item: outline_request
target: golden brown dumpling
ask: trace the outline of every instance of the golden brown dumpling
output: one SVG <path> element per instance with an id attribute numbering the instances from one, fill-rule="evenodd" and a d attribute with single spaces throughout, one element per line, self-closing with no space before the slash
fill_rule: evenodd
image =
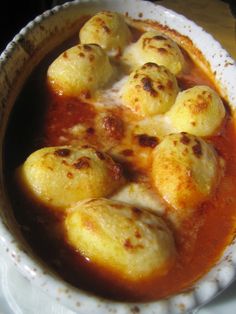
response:
<path id="1" fill-rule="evenodd" d="M 137 281 L 154 274 L 164 275 L 172 265 L 175 255 L 175 248 L 172 235 L 162 218 L 148 212 L 129 205 L 125 203 L 104 199 L 91 199 L 79 202 L 69 210 L 65 223 L 66 234 L 68 241 L 71 246 L 93 262 L 114 272 L 118 273 L 119 276 L 133 281 Z"/>
<path id="2" fill-rule="evenodd" d="M 186 209 L 191 209 L 195 207 L 207 198 L 215 188 L 219 178 L 221 171 L 218 155 L 212 146 L 200 138 L 186 133 L 175 134 L 167 135 L 159 145 L 155 149 L 153 153 L 152 176 L 153 183 L 161 195 L 171 206 L 184 214 Z"/>
<path id="3" fill-rule="evenodd" d="M 63 146 L 59 147 L 49 147 L 43 148 L 32 153 L 18 170 L 18 177 L 23 188 L 28 192 L 30 196 L 42 203 L 53 208 L 60 209 L 64 209 L 78 201 L 86 198 L 106 196 L 116 190 L 122 184 L 122 175 L 120 166 L 115 163 L 108 155 L 100 152 L 92 148 L 76 148 L 68 146 Z"/>
<path id="4" fill-rule="evenodd" d="M 216 92 L 207 86 L 196 86 L 189 89 L 183 91 L 178 94 L 176 101 L 174 105 L 168 113 L 173 126 L 177 130 L 181 132 L 187 132 L 199 136 L 207 136 L 214 135 L 218 131 L 220 126 L 221 126 L 225 116 L 225 109 L 223 103 L 221 99 Z"/>
<path id="5" fill-rule="evenodd" d="M 166 67 L 158 65 L 154 63 L 146 63 L 131 73 L 127 82 L 121 91 L 123 104 L 142 116 L 150 116 L 165 113 L 174 104 L 178 91 L 178 87 L 177 82 L 175 77 Z"/>
<path id="6" fill-rule="evenodd" d="M 105 52 L 100 46 L 93 44 L 79 44 L 67 50 L 54 60 L 52 64 L 49 66 L 47 74 L 49 84 L 54 91 L 59 94 L 64 94 L 70 96 L 75 96 L 89 98 L 93 92 L 107 84 L 113 73 L 113 69 Z"/>
<path id="7" fill-rule="evenodd" d="M 109 53 L 113 55 L 117 55 L 121 53 L 124 47 L 127 45 L 131 38 L 131 34 L 129 29 L 123 17 L 119 14 L 115 12 L 104 11 L 98 13 L 88 20 L 85 24 L 81 29 L 79 34 L 81 43 L 86 44 L 94 43 L 99 45 L 105 50 Z"/>
<path id="8" fill-rule="evenodd" d="M 167 68 L 175 75 L 179 74 L 184 68 L 185 64 L 184 58 L 180 49 L 175 42 L 165 35 L 157 31 L 149 31 L 144 33 L 128 52 L 127 58 L 134 58 L 130 62 L 132 66 L 139 66 L 144 64 L 150 62 L 165 66 Z M 129 63 L 129 60 L 125 61 Z"/>

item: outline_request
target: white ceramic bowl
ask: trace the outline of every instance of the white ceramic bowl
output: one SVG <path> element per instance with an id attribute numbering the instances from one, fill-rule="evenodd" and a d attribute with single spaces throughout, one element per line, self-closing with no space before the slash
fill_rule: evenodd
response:
<path id="1" fill-rule="evenodd" d="M 27 25 L 13 40 L 7 47 L 0 57 L 0 123 L 1 157 L 2 155 L 2 144 L 7 125 L 8 119 L 16 98 L 24 83 L 32 70 L 46 54 L 72 34 L 75 30 L 76 25 L 75 21 L 82 15 L 91 14 L 104 9 L 125 13 L 134 18 L 140 18 L 142 12 L 142 19 L 151 19 L 178 31 L 182 35 L 187 36 L 205 57 L 221 93 L 229 102 L 232 108 L 236 108 L 236 64 L 214 39 L 201 28 L 183 16 L 165 8 L 148 2 L 137 0 L 81 0 L 56 7 L 38 17 Z M 191 290 L 163 300 L 147 303 L 121 303 L 103 299 L 75 288 L 65 282 L 47 268 L 31 251 L 20 234 L 17 224 L 14 219 L 4 188 L 4 176 L 1 161 L 0 178 L 0 217 L 0 243 L 9 254 L 16 266 L 32 283 L 40 287 L 50 295 L 60 301 L 69 308 L 79 313 L 94 313 L 98 314 L 115 313 L 130 313 L 151 314 L 180 313 L 187 312 L 204 304 L 214 297 L 232 282 L 236 275 L 236 240 L 229 246 L 220 260 L 202 279 L 195 283 Z"/>

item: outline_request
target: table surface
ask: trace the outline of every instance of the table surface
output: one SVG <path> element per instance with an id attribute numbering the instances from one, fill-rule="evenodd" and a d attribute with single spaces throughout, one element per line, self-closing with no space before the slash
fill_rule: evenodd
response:
<path id="1" fill-rule="evenodd" d="M 236 18 L 232 13 L 236 14 L 236 1 L 227 1 L 226 2 L 218 0 L 161 0 L 159 1 L 155 1 L 155 3 L 162 5 L 175 11 L 185 16 L 195 22 L 202 27 L 216 39 L 220 42 L 223 47 L 227 50 L 232 57 L 236 60 Z M 231 5 L 227 4 L 230 2 Z"/>
<path id="2" fill-rule="evenodd" d="M 65 308 L 36 287 L 33 287 L 15 268 L 0 246 L 0 314 L 58 314 L 73 314 L 73 312 Z M 227 1 L 213 0 L 160 0 L 155 2 L 184 15 L 198 24 L 215 37 L 230 54 L 236 60 L 236 20 L 232 13 L 236 11 L 234 1 L 231 1 L 231 10 Z M 8 41 L 29 21 L 44 10 L 53 3 L 58 1 L 42 0 L 40 5 L 36 6 L 34 1 L 30 1 L 23 0 L 20 4 L 24 3 L 28 9 L 23 10 L 19 9 L 19 19 L 12 23 L 9 19 L 7 14 L 0 16 L 1 23 L 6 31 L 1 34 L 0 45 L 0 50 L 3 50 Z M 198 311 L 199 314 L 236 314 L 236 281 L 218 297 Z"/>

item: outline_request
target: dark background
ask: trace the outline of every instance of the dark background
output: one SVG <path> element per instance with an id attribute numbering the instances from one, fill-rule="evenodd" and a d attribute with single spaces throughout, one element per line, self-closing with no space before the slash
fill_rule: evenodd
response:
<path id="1" fill-rule="evenodd" d="M 0 5 L 0 52 L 6 47 L 7 43 L 11 41 L 15 34 L 17 34 L 21 28 L 23 28 L 27 23 L 46 10 L 51 8 L 53 4 L 63 2 L 63 0 L 54 1 L 52 0 L 10 0 L 4 1 L 6 0 L 1 0 Z M 228 2 L 231 8 L 232 13 L 236 16 L 236 0 L 214 0 L 217 1 L 221 1 Z M 188 0 L 186 0 L 186 5 L 188 5 Z"/>
<path id="2" fill-rule="evenodd" d="M 24 26 L 38 15 L 42 13 L 46 10 L 50 8 L 53 2 L 52 0 L 1 0 L 0 3 L 0 52 L 6 47 L 7 43 L 11 41 L 13 38 Z"/>

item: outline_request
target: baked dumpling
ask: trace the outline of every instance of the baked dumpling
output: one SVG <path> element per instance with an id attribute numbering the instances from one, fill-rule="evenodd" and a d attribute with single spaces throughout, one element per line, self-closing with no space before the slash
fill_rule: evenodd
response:
<path id="1" fill-rule="evenodd" d="M 69 210 L 65 222 L 66 236 L 68 241 L 71 246 L 93 262 L 113 272 L 117 273 L 120 277 L 134 281 L 138 281 L 153 274 L 164 275 L 172 265 L 175 255 L 175 248 L 172 235 L 163 219 L 149 212 L 129 205 L 124 203 L 106 199 L 91 199 L 79 202 Z"/>
<path id="2" fill-rule="evenodd" d="M 212 146 L 200 138 L 186 133 L 175 134 L 167 135 L 159 145 L 155 149 L 153 152 L 153 161 L 151 174 L 154 185 L 162 196 L 173 208 L 178 210 L 183 215 L 188 214 L 188 209 L 193 209 L 202 202 L 212 193 L 218 182 L 221 173 L 221 169 L 218 155 Z"/>
<path id="3" fill-rule="evenodd" d="M 210 136 L 215 134 L 219 129 L 224 119 L 225 115 L 225 108 L 221 99 L 218 95 L 214 90 L 207 86 L 195 86 L 179 93 L 174 104 L 171 109 L 168 113 L 173 126 L 177 131 L 182 132 L 187 132 L 199 136 Z"/>
<path id="4" fill-rule="evenodd" d="M 176 43 L 165 35 L 157 31 L 149 31 L 144 33 L 134 45 L 132 52 L 134 60 L 137 65 L 142 65 L 149 62 L 152 62 L 166 67 L 175 75 L 179 74 L 184 68 L 185 63 L 184 58 L 180 49 Z"/>
<path id="5" fill-rule="evenodd" d="M 121 91 L 123 104 L 142 116 L 150 116 L 165 113 L 174 104 L 178 91 L 178 87 L 177 82 L 175 77 L 166 67 L 157 65 L 157 64 L 148 62 L 131 73 L 128 80 Z"/>
<path id="6" fill-rule="evenodd" d="M 47 73 L 49 85 L 56 93 L 70 96 L 74 96 L 87 98 L 91 97 L 91 94 L 108 83 L 113 74 L 113 69 L 105 52 L 100 46 L 93 44 L 79 44 L 67 50 L 56 58 L 49 67 Z"/>
<path id="7" fill-rule="evenodd" d="M 119 14 L 115 12 L 104 11 L 98 13 L 88 20 L 81 29 L 79 35 L 81 44 L 87 44 L 94 43 L 99 45 L 110 54 L 115 55 L 119 55 L 122 51 L 124 47 L 128 44 L 131 38 L 131 33 L 123 17 Z"/>
<path id="8" fill-rule="evenodd" d="M 100 197 L 107 196 L 118 188 L 122 182 L 122 174 L 120 166 L 113 161 L 108 155 L 95 150 L 94 148 L 76 148 L 68 146 L 62 146 L 58 147 L 48 147 L 40 149 L 32 153 L 18 170 L 17 175 L 23 189 L 32 197 L 49 207 L 62 210 L 80 200 L 92 197 Z"/>

